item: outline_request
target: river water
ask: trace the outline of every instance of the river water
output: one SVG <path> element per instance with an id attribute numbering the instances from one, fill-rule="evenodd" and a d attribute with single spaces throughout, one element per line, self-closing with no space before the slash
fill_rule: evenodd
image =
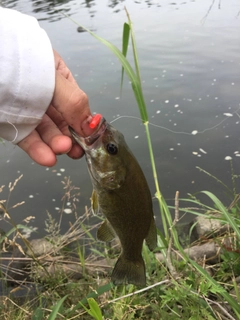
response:
<path id="1" fill-rule="evenodd" d="M 124 6 L 128 9 L 134 26 L 145 99 L 148 109 L 153 147 L 161 191 L 171 205 L 177 189 L 183 199 L 189 193 L 208 190 L 217 194 L 227 206 L 230 200 L 226 196 L 226 190 L 212 178 L 199 171 L 199 167 L 211 173 L 232 189 L 231 162 L 236 176 L 239 174 L 240 152 L 239 136 L 240 122 L 240 4 L 238 0 L 205 0 L 119 1 L 76 1 L 58 1 L 12 0 L 2 1 L 2 5 L 35 16 L 48 34 L 54 47 L 67 63 L 81 88 L 88 94 L 92 111 L 103 114 L 108 121 L 114 121 L 114 126 L 124 133 L 127 142 L 139 161 L 147 178 L 153 197 L 155 191 L 144 128 L 139 118 L 139 114 L 129 81 L 125 78 L 122 95 L 120 93 L 121 67 L 118 61 L 109 50 L 87 33 L 77 32 L 77 26 L 66 15 L 121 48 L 122 25 L 127 21 Z M 32 237 L 38 237 L 44 234 L 45 222 L 48 210 L 58 222 L 61 209 L 66 209 L 62 219 L 62 231 L 68 228 L 70 222 L 75 220 L 70 203 L 62 203 L 64 177 L 70 177 L 72 184 L 80 189 L 77 206 L 78 213 L 84 212 L 85 208 L 89 203 L 92 188 L 84 159 L 75 161 L 60 155 L 57 165 L 52 168 L 39 167 L 19 148 L 7 143 L 0 145 L 0 162 L 1 178 L 0 185 L 5 185 L 0 199 L 7 199 L 9 195 L 8 184 L 23 174 L 22 178 L 12 192 L 8 202 L 9 211 L 15 223 L 20 223 L 28 216 L 36 217 L 30 224 L 38 230 Z M 157 203 L 153 201 L 158 226 L 161 227 Z M 10 209 L 15 203 L 25 201 L 24 205 Z M 5 229 L 11 228 L 1 220 L 1 227 Z"/>

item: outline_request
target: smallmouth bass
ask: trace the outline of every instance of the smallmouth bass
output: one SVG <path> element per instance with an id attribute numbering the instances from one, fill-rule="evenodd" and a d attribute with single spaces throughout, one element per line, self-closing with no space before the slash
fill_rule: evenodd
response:
<path id="1" fill-rule="evenodd" d="M 101 241 L 109 242 L 117 235 L 120 241 L 122 250 L 113 270 L 111 277 L 112 283 L 117 284 L 130 283 L 136 285 L 145 286 L 146 282 L 145 265 L 142 256 L 142 247 L 144 238 L 151 252 L 157 245 L 157 232 L 153 214 L 151 194 L 146 180 L 142 170 L 136 159 L 128 147 L 122 134 L 102 118 L 94 132 L 89 136 L 85 138 L 78 136 L 73 129 L 69 127 L 70 132 L 79 145 L 84 149 L 90 175 L 94 191 L 92 196 L 96 212 L 96 201 L 106 219 L 97 231 L 97 238 Z"/>

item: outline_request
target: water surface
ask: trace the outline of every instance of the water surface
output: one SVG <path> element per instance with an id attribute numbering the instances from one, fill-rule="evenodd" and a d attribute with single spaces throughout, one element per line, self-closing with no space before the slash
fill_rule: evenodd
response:
<path id="1" fill-rule="evenodd" d="M 148 108 L 152 140 L 161 190 L 166 199 L 171 203 L 177 189 L 183 199 L 188 194 L 203 190 L 212 191 L 222 199 L 226 205 L 230 203 L 225 194 L 225 190 L 216 181 L 200 172 L 196 167 L 201 167 L 220 179 L 232 189 L 231 174 L 231 157 L 235 173 L 239 174 L 240 150 L 239 141 L 240 89 L 240 32 L 240 4 L 238 0 L 211 1 L 207 0 L 189 1 L 63 1 L 19 1 L 2 1 L 3 5 L 35 16 L 48 34 L 54 47 L 66 61 L 81 88 L 88 94 L 92 111 L 103 114 L 109 122 L 114 120 L 114 126 L 123 132 L 130 147 L 139 161 L 146 175 L 153 197 L 155 192 L 144 128 L 139 118 L 139 114 L 129 81 L 125 78 L 122 96 L 120 93 L 121 66 L 111 52 L 87 33 L 77 32 L 77 26 L 62 13 L 67 14 L 73 19 L 121 48 L 122 24 L 127 21 L 124 6 L 127 7 L 133 21 L 146 103 Z M 28 215 L 35 216 L 35 221 L 31 224 L 39 229 L 35 237 L 44 234 L 44 222 L 48 210 L 58 221 L 59 210 L 62 206 L 61 199 L 64 193 L 62 181 L 65 176 L 70 177 L 74 186 L 81 188 L 77 212 L 83 212 L 91 194 L 91 184 L 84 159 L 75 162 L 66 156 L 60 156 L 57 165 L 53 168 L 43 168 L 32 162 L 25 153 L 18 148 L 8 143 L 0 146 L 1 185 L 6 186 L 1 195 L 1 199 L 5 199 L 9 196 L 8 183 L 23 174 L 22 178 L 12 193 L 9 202 L 8 207 L 24 200 L 25 204 L 9 211 L 16 223 L 20 222 Z M 62 225 L 64 231 L 74 219 L 74 214 L 64 214 Z M 154 205 L 158 226 L 161 226 L 157 204 L 154 200 Z M 65 203 L 63 208 L 70 208 L 70 203 Z"/>

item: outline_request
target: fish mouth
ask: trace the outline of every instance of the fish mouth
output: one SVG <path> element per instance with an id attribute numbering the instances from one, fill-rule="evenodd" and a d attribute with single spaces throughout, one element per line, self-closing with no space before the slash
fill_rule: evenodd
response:
<path id="1" fill-rule="evenodd" d="M 107 124 L 106 119 L 103 117 L 102 117 L 97 127 L 93 133 L 89 136 L 85 137 L 85 138 L 78 135 L 71 126 L 69 126 L 69 130 L 73 137 L 80 146 L 86 151 L 90 149 L 98 139 L 104 132 L 106 130 Z"/>

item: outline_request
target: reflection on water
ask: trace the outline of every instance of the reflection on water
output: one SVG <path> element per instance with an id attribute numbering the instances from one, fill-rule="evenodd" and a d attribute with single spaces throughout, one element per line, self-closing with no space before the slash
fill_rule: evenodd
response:
<path id="1" fill-rule="evenodd" d="M 96 0 L 86 0 L 79 2 L 75 0 L 31 0 L 32 7 L 29 13 L 31 12 L 36 13 L 44 13 L 44 16 L 38 18 L 38 20 L 47 20 L 51 22 L 60 20 L 64 17 L 63 13 L 68 14 L 69 16 L 77 12 L 81 8 L 85 8 L 89 9 L 88 12 L 91 18 L 95 17 L 96 11 L 93 9 L 96 4 Z M 127 0 L 109 0 L 107 6 L 113 9 L 113 13 L 117 13 L 124 10 L 124 6 Z M 22 7 L 24 8 L 24 2 L 17 0 L 0 0 L 0 5 L 1 5 L 7 8 L 13 8 L 11 9 L 19 8 L 20 2 Z M 146 1 L 134 1 L 135 4 L 139 4 L 146 3 L 148 7 L 154 6 L 161 7 L 158 1 L 144 0 Z M 168 5 L 177 5 L 173 2 L 168 3 Z M 75 4 L 73 6 L 70 2 Z M 187 3 L 185 2 L 180 5 Z M 25 2 L 28 3 L 28 1 Z"/>
<path id="2" fill-rule="evenodd" d="M 51 22 L 57 21 L 63 18 L 65 16 L 61 13 L 64 13 L 70 15 L 71 15 L 71 9 L 68 5 L 72 0 L 33 0 L 30 2 L 21 2 L 17 0 L 3 0 L 2 3 L 3 7 L 14 9 L 18 9 L 18 10 L 29 14 L 33 13 L 40 14 L 38 13 L 43 13 L 44 15 L 38 17 L 38 20 L 47 20 Z M 31 5 L 29 9 L 29 4 Z"/>
<path id="3" fill-rule="evenodd" d="M 42 1 L 36 0 L 32 0 L 32 11 L 35 13 L 44 12 L 48 15 L 44 18 L 38 19 L 41 20 L 48 20 L 52 22 L 59 20 L 63 17 L 62 13 L 66 14 L 71 15 L 70 10 L 70 8 L 66 7 L 66 3 L 67 4 L 72 0 L 48 0 Z M 60 6 L 64 5 L 64 7 Z"/>

